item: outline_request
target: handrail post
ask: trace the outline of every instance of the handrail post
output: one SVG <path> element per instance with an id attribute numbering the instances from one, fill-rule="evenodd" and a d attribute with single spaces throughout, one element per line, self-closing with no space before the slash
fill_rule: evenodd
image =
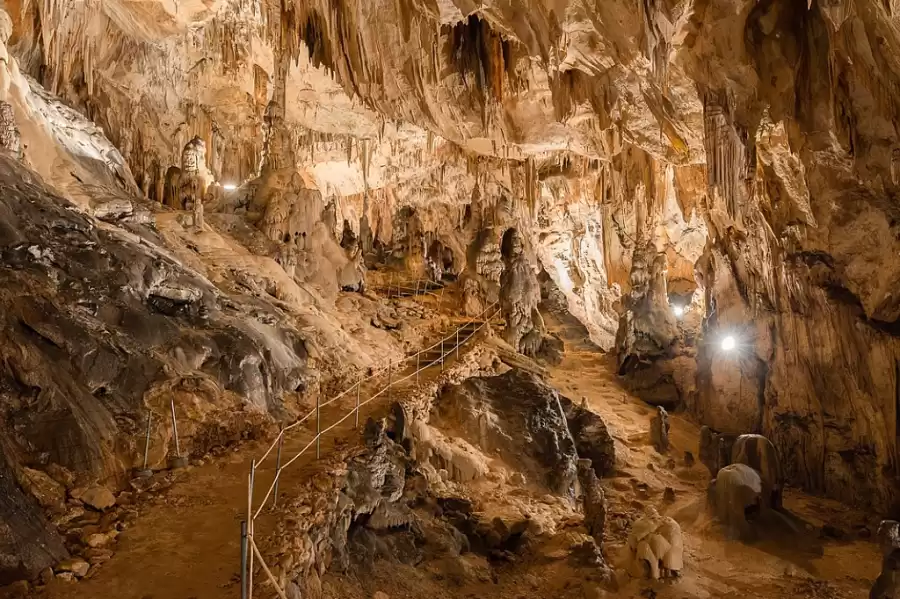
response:
<path id="1" fill-rule="evenodd" d="M 416 381 L 417 385 L 419 383 L 419 379 L 420 363 L 421 350 L 417 352 L 416 357 Z"/>
<path id="2" fill-rule="evenodd" d="M 247 577 L 248 555 L 248 525 L 246 520 L 242 520 L 240 527 L 241 540 L 240 543 L 241 577 L 241 599 L 247 599 Z"/>
<path id="3" fill-rule="evenodd" d="M 388 400 L 390 403 L 391 399 L 392 373 L 392 360 L 389 360 L 388 369 L 388 375 L 387 394 Z"/>
<path id="4" fill-rule="evenodd" d="M 251 460 L 251 467 L 248 479 L 248 513 L 247 517 L 248 525 L 248 544 L 252 538 L 254 529 L 253 520 L 252 502 L 255 479 L 256 459 Z M 248 557 L 248 563 L 246 573 L 247 579 L 247 599 L 252 599 L 253 587 L 253 555 L 251 552 Z"/>
<path id="5" fill-rule="evenodd" d="M 390 299 L 392 290 L 394 273 L 392 272 L 389 279 L 388 290 L 387 296 L 389 300 Z"/>
<path id="6" fill-rule="evenodd" d="M 317 394 L 316 401 L 316 459 L 320 459 L 321 424 L 320 398 L 320 394 Z"/>
<path id="7" fill-rule="evenodd" d="M 444 340 L 442 337 L 441 344 L 441 353 L 440 360 L 441 368 L 441 372 L 443 372 L 444 368 Z"/>
<path id="8" fill-rule="evenodd" d="M 279 435 L 279 442 L 276 455 L 276 469 L 273 493 L 273 509 L 277 507 L 278 493 L 278 487 L 280 478 L 281 462 L 282 451 L 284 440 L 284 426 L 282 425 Z"/>
<path id="9" fill-rule="evenodd" d="M 460 343 L 459 340 L 459 328 L 457 328 L 456 333 L 456 357 L 458 360 L 459 356 Z"/>
<path id="10" fill-rule="evenodd" d="M 178 434 L 176 416 L 174 402 L 174 396 L 170 401 L 171 412 L 173 428 L 174 438 L 176 454 L 176 459 L 181 457 L 179 437 Z"/>
<path id="11" fill-rule="evenodd" d="M 357 430 L 359 427 L 359 423 L 360 401 L 360 390 L 362 378 L 357 382 L 356 403 L 355 426 Z"/>
<path id="12" fill-rule="evenodd" d="M 440 294 L 438 310 L 441 311 L 443 308 L 443 298 L 445 286 L 442 285 Z"/>
<path id="13" fill-rule="evenodd" d="M 147 414 L 147 428 L 146 432 L 145 445 L 142 473 L 146 473 L 148 466 L 149 453 L 151 432 L 152 418 L 152 412 L 148 407 Z"/>

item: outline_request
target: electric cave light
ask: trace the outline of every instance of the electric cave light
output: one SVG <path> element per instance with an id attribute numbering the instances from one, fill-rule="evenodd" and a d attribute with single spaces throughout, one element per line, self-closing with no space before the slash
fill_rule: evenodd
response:
<path id="1" fill-rule="evenodd" d="M 683 306 L 679 305 L 674 305 L 673 307 L 673 311 L 676 317 L 680 317 L 684 314 L 685 310 Z"/>
<path id="2" fill-rule="evenodd" d="M 229 191 L 237 189 L 237 185 L 233 183 L 227 183 L 222 185 L 223 189 Z"/>
<path id="3" fill-rule="evenodd" d="M 721 347 L 723 351 L 729 352 L 735 349 L 736 345 L 736 341 L 734 337 L 730 335 L 728 335 L 723 338 L 721 343 Z"/>

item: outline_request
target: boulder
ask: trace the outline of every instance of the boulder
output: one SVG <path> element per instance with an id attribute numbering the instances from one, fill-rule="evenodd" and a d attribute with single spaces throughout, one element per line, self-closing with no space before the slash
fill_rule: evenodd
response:
<path id="1" fill-rule="evenodd" d="M 54 480 L 47 474 L 43 472 L 29 468 L 23 468 L 20 479 L 23 488 L 38 500 L 38 502 L 46 509 L 53 509 L 60 510 L 64 509 L 65 495 L 65 488 L 60 484 Z"/>
<path id="2" fill-rule="evenodd" d="M 0 450 L 0 533 L 0 585 L 9 583 L 22 578 L 34 579 L 38 577 L 41 571 L 69 557 L 62 539 L 42 512 L 33 498 L 27 495 L 16 482 L 17 478 L 7 463 L 4 454 Z"/>
<path id="3" fill-rule="evenodd" d="M 86 576 L 90 568 L 90 564 L 84 560 L 79 558 L 70 558 L 57 565 L 56 570 L 58 572 L 70 572 L 79 578 Z"/>
<path id="4" fill-rule="evenodd" d="M 97 510 L 103 511 L 112 507 L 116 504 L 116 499 L 114 494 L 108 489 L 99 485 L 93 485 L 79 492 L 73 492 L 72 496 L 77 499 L 81 500 L 84 504 Z"/>
<path id="5" fill-rule="evenodd" d="M 76 478 L 74 473 L 73 473 L 68 469 L 56 463 L 50 463 L 46 468 L 46 473 L 58 483 L 66 488 L 71 488 L 75 483 Z"/>
<path id="6" fill-rule="evenodd" d="M 713 499 L 716 516 L 731 532 L 742 537 L 749 537 L 753 531 L 751 524 L 761 509 L 762 503 L 762 482 L 758 473 L 752 468 L 744 464 L 732 464 L 720 470 L 717 477 L 711 484 L 711 498 Z"/>
<path id="7" fill-rule="evenodd" d="M 762 508 L 781 509 L 784 481 L 776 448 L 765 436 L 751 434 L 738 436 L 732 448 L 731 463 L 739 463 L 748 465 L 760 475 L 762 486 Z"/>
<path id="8" fill-rule="evenodd" d="M 603 419 L 597 414 L 561 395 L 559 400 L 565 414 L 568 427 L 573 439 L 579 457 L 589 459 L 597 476 L 601 478 L 609 476 L 614 472 L 616 461 L 615 444 Z"/>
<path id="9" fill-rule="evenodd" d="M 573 499 L 578 452 L 561 406 L 572 404 L 534 374 L 520 369 L 513 369 L 499 376 L 472 377 L 457 385 L 447 386 L 432 404 L 429 425 L 440 430 L 451 431 L 486 454 L 498 456 L 529 480 L 543 485 L 553 493 Z M 436 439 L 428 439 L 425 427 L 414 435 L 418 453 L 431 452 L 435 468 L 446 468 L 452 472 L 460 468 L 456 463 L 448 463 L 442 455 L 451 455 Z M 454 452 L 452 462 L 459 462 L 461 452 Z"/>

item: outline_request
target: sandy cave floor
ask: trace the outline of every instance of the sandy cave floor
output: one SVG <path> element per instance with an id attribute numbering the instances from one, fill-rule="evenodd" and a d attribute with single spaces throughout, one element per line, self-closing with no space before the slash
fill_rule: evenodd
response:
<path id="1" fill-rule="evenodd" d="M 380 589 L 394 599 L 412 597 L 446 598 L 619 597 L 697 598 L 712 597 L 803 597 L 827 599 L 864 598 L 880 568 L 880 555 L 871 541 L 822 539 L 818 531 L 826 524 L 847 532 L 862 524 L 873 526 L 872 517 L 831 502 L 788 489 L 784 505 L 814 528 L 807 534 L 750 546 L 727 538 L 704 510 L 708 473 L 699 462 L 690 468 L 683 466 L 685 449 L 698 456 L 698 426 L 679 415 L 670 416 L 672 448 L 667 456 L 658 455 L 649 444 L 651 408 L 625 391 L 616 379 L 609 358 L 584 340 L 583 328 L 547 320 L 565 340 L 566 350 L 562 364 L 549 370 L 551 384 L 576 402 L 585 397 L 589 407 L 603 416 L 615 440 L 620 466 L 616 477 L 603 480 L 610 502 L 604 551 L 613 566 L 627 535 L 626 523 L 652 504 L 681 523 L 685 539 L 685 569 L 681 578 L 673 582 L 627 581 L 615 592 L 604 593 L 600 588 L 572 578 L 575 571 L 567 565 L 560 533 L 520 561 L 495 568 L 486 582 L 454 584 L 446 579 L 446 573 L 379 560 L 365 580 L 329 574 L 323 581 L 326 598 L 367 599 Z M 55 582 L 37 595 L 53 599 L 87 599 L 107 596 L 119 599 L 205 599 L 238 597 L 238 526 L 246 508 L 246 464 L 261 448 L 254 443 L 181 474 L 179 483 L 141 508 L 139 515 L 121 537 L 114 557 L 87 580 L 76 583 Z M 676 501 L 668 505 L 661 499 L 666 486 L 675 490 Z M 473 570 L 484 566 L 473 559 Z M 304 465 L 298 476 L 311 471 Z"/>

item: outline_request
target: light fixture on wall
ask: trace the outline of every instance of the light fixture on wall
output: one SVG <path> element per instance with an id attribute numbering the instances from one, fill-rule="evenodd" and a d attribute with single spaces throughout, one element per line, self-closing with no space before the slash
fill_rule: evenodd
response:
<path id="1" fill-rule="evenodd" d="M 731 335 L 727 335 L 722 339 L 721 344 L 722 351 L 729 352 L 736 348 L 736 342 L 735 338 Z"/>
<path id="2" fill-rule="evenodd" d="M 227 183 L 222 185 L 223 189 L 229 191 L 237 189 L 237 185 L 233 183 Z"/>
<path id="3" fill-rule="evenodd" d="M 680 318 L 684 314 L 685 310 L 684 306 L 678 305 L 673 305 L 672 308 L 674 313 L 676 317 Z"/>

